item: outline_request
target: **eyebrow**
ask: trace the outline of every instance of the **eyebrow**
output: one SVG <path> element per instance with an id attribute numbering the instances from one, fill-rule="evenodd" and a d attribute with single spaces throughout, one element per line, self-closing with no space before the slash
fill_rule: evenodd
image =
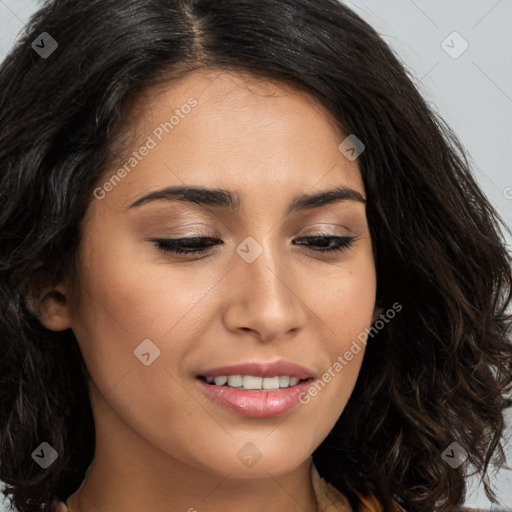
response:
<path id="1" fill-rule="evenodd" d="M 163 189 L 151 192 L 141 197 L 131 204 L 127 209 L 138 208 L 151 202 L 161 200 L 194 203 L 199 205 L 220 208 L 235 212 L 240 209 L 240 197 L 238 193 L 223 189 L 213 189 L 202 187 L 178 186 L 171 186 Z M 295 212 L 304 211 L 345 201 L 355 201 L 364 204 L 367 202 L 359 192 L 350 188 L 342 186 L 312 194 L 305 194 L 297 196 L 292 200 L 287 210 L 287 214 Z"/>

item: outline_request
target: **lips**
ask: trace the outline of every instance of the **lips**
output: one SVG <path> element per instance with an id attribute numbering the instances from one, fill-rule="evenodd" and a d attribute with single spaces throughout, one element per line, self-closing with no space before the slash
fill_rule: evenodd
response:
<path id="1" fill-rule="evenodd" d="M 262 362 L 254 361 L 202 370 L 196 377 L 197 386 L 214 403 L 235 414 L 251 418 L 273 418 L 292 411 L 300 402 L 299 397 L 306 392 L 315 375 L 313 371 L 303 366 L 283 360 L 268 362 Z M 206 383 L 206 377 L 236 376 L 235 375 L 262 377 L 288 376 L 299 380 L 298 384 L 285 388 L 274 389 L 269 391 L 263 389 L 257 390 L 238 389 L 231 387 Z"/>
<path id="2" fill-rule="evenodd" d="M 239 389 L 213 385 L 207 383 L 200 378 L 196 380 L 199 390 L 205 394 L 213 403 L 234 414 L 245 417 L 254 419 L 273 418 L 278 417 L 295 409 L 300 404 L 300 396 L 306 393 L 310 385 L 310 378 L 294 386 L 273 391 L 256 390 L 239 390 Z"/>
<path id="3" fill-rule="evenodd" d="M 236 375 L 250 375 L 260 377 L 266 377 L 285 376 L 295 377 L 301 380 L 309 379 L 315 376 L 314 372 L 303 366 L 284 360 L 278 360 L 271 362 L 260 362 L 254 361 L 202 370 L 198 373 L 197 377 L 212 377 Z"/>

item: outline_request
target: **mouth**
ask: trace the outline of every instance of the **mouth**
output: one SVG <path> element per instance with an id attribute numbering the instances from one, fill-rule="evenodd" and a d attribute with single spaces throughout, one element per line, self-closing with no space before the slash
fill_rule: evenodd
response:
<path id="1" fill-rule="evenodd" d="M 304 379 L 300 379 L 296 377 L 286 376 L 262 377 L 246 375 L 217 376 L 217 377 L 198 375 L 197 378 L 206 384 L 215 387 L 222 387 L 234 389 L 242 391 L 257 392 L 264 392 L 262 391 L 274 392 L 299 386 L 304 383 L 309 383 L 313 381 L 314 377 L 309 377 Z"/>
<path id="2" fill-rule="evenodd" d="M 301 401 L 301 397 L 306 393 L 315 377 L 310 377 L 303 379 L 295 378 L 295 380 L 282 378 L 283 387 L 277 387 L 278 377 L 267 378 L 266 387 L 271 389 L 265 389 L 262 384 L 266 378 L 240 375 L 230 376 L 208 377 L 200 375 L 195 378 L 199 389 L 213 404 L 229 412 L 252 419 L 275 418 L 293 410 Z"/>

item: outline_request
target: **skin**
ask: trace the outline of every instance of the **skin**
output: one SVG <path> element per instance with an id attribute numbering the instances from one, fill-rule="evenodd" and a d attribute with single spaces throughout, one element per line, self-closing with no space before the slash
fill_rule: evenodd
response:
<path id="1" fill-rule="evenodd" d="M 357 161 L 349 161 L 337 148 L 347 135 L 339 130 L 329 112 L 312 97 L 285 84 L 251 79 L 244 75 L 211 70 L 194 72 L 177 84 L 147 90 L 138 101 L 129 120 L 136 134 L 133 150 L 138 149 L 157 126 L 193 97 L 199 102 L 103 199 L 90 198 L 79 254 L 79 290 L 75 297 L 66 280 L 58 285 L 42 304 L 41 321 L 51 330 L 73 329 L 91 376 L 90 395 L 97 435 L 95 457 L 81 488 L 67 500 L 71 512 L 194 511 L 315 511 L 315 500 L 310 478 L 311 453 L 321 444 L 341 414 L 356 383 L 365 347 L 306 405 L 300 404 L 282 417 L 258 419 L 242 417 L 215 404 L 197 388 L 196 377 L 200 370 L 256 359 L 268 361 L 283 358 L 312 369 L 318 379 L 376 317 L 376 273 L 364 204 L 350 200 L 285 215 L 288 205 L 296 195 L 318 192 L 337 186 L 350 187 L 366 197 Z M 132 209 L 127 207 L 148 192 L 182 184 L 237 191 L 241 198 L 238 212 L 183 202 L 159 200 Z M 223 242 L 202 256 L 175 255 L 161 251 L 149 238 L 212 236 L 215 232 Z M 314 252 L 318 245 L 294 245 L 291 241 L 317 234 L 320 228 L 335 236 L 356 235 L 354 245 L 333 256 Z M 160 349 L 160 356 L 146 367 L 133 353 L 143 339 L 150 339 Z M 250 235 L 264 250 L 254 262 L 248 263 L 234 250 Z M 247 468 L 236 455 L 250 441 L 262 455 L 255 465 Z M 117 169 L 111 167 L 99 183 L 100 187 Z"/>

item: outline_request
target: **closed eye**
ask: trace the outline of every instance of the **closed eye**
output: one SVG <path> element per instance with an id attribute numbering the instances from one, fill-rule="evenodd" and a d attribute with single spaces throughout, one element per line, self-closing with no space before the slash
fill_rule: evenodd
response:
<path id="1" fill-rule="evenodd" d="M 169 253 L 199 256 L 207 254 L 213 246 L 218 245 L 223 242 L 219 239 L 211 237 L 188 237 L 190 238 L 167 239 L 150 239 L 160 251 Z M 351 247 L 358 237 L 354 236 L 342 235 L 344 236 L 334 235 L 327 236 L 321 235 L 302 237 L 295 240 L 295 245 L 306 245 L 308 249 L 314 252 L 334 254 L 340 253 Z"/>

